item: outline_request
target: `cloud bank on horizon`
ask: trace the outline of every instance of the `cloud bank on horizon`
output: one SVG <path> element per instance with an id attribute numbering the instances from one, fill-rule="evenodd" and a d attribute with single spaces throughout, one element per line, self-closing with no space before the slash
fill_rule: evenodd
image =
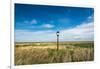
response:
<path id="1" fill-rule="evenodd" d="M 15 41 L 18 42 L 55 42 L 56 40 L 56 31 L 60 31 L 60 41 L 94 41 L 94 22 L 93 24 L 94 20 L 94 9 L 92 8 L 75 7 L 69 7 L 53 6 L 37 5 L 21 4 L 15 4 Z"/>

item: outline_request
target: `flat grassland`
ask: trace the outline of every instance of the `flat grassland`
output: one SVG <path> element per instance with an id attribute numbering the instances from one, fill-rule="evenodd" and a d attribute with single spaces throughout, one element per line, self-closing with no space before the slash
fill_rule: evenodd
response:
<path id="1" fill-rule="evenodd" d="M 60 42 L 59 44 L 59 48 L 58 52 L 56 49 L 57 45 L 56 42 L 15 42 L 15 65 L 23 65 L 38 64 L 43 64 L 54 63 L 58 63 L 73 62 L 88 61 L 93 61 L 94 59 L 94 42 L 92 41 L 80 41 L 78 42 Z"/>

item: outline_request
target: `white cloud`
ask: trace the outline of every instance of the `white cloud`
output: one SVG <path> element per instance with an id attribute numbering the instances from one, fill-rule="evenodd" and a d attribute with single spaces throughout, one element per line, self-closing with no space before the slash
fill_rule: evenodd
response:
<path id="1" fill-rule="evenodd" d="M 76 27 L 70 29 L 66 29 L 61 31 L 61 35 L 62 41 L 65 40 L 67 40 L 72 41 L 70 40 L 75 41 L 93 41 L 94 39 L 94 29 L 93 16 L 89 16 L 86 21 L 85 21 L 81 24 L 76 26 Z"/>
<path id="2" fill-rule="evenodd" d="M 94 34 L 94 30 L 93 23 L 86 23 L 88 24 L 84 23 L 82 24 L 77 26 L 71 29 L 66 29 L 61 31 L 61 38 L 64 38 L 61 40 L 68 40 L 66 39 L 73 40 L 93 40 L 94 36 L 93 38 Z"/>
<path id="3" fill-rule="evenodd" d="M 37 24 L 38 23 L 36 19 L 32 19 L 34 20 L 29 20 L 31 21 L 27 20 L 26 20 L 21 23 L 28 24 Z"/>
<path id="4" fill-rule="evenodd" d="M 53 28 L 55 26 L 51 24 L 45 24 L 40 27 L 47 28 Z"/>
<path id="5" fill-rule="evenodd" d="M 33 19 L 33 20 L 29 22 L 32 24 L 37 24 L 37 20 Z"/>
<path id="6" fill-rule="evenodd" d="M 15 33 L 15 41 L 24 41 L 22 42 L 30 41 L 28 42 L 33 41 L 34 42 L 47 41 L 51 41 L 55 39 L 56 38 L 52 38 L 56 36 L 55 35 L 54 32 L 50 30 L 46 31 L 39 31 L 35 32 L 26 30 L 16 30 Z M 52 33 L 53 33 L 53 34 L 52 35 Z"/>

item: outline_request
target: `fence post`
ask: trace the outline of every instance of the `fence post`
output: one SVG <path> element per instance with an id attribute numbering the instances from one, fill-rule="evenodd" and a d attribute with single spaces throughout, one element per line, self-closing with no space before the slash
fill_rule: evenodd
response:
<path id="1" fill-rule="evenodd" d="M 57 38 L 57 52 L 59 49 L 59 31 L 56 32 Z"/>

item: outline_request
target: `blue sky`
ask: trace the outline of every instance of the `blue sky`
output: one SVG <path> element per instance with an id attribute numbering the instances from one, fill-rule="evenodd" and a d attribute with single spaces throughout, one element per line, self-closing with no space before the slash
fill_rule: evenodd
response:
<path id="1" fill-rule="evenodd" d="M 43 5 L 39 5 L 23 4 L 15 4 L 15 41 L 18 42 L 35 42 L 56 41 L 56 31 L 60 30 L 60 41 L 93 41 L 94 39 L 94 27 L 93 23 L 94 19 L 94 9 L 92 8 L 75 7 L 52 6 Z"/>

